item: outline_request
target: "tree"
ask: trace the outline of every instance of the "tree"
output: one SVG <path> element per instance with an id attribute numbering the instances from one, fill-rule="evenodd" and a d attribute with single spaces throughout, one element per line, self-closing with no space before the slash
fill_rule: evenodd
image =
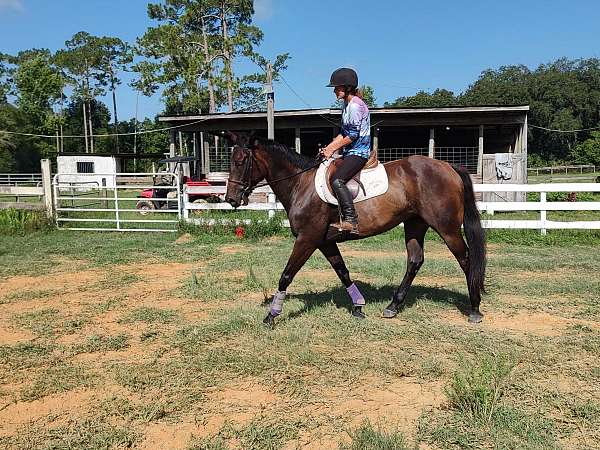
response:
<path id="1" fill-rule="evenodd" d="M 0 54 L 0 105 L 8 102 L 8 95 L 10 92 L 11 81 L 10 74 L 10 70 L 8 66 L 8 55 Z"/>
<path id="2" fill-rule="evenodd" d="M 132 51 L 127 44 L 118 38 L 105 36 L 98 38 L 92 36 L 90 39 L 90 45 L 94 46 L 98 54 L 98 71 L 96 75 L 96 79 L 102 86 L 108 86 L 112 94 L 113 108 L 114 135 L 119 133 L 116 95 L 116 88 L 121 82 L 118 75 L 119 71 L 126 71 L 133 60 L 133 56 Z M 116 151 L 119 152 L 119 137 L 115 136 Z"/>
<path id="3" fill-rule="evenodd" d="M 55 57 L 57 64 L 64 69 L 66 78 L 73 86 L 75 96 L 82 98 L 82 102 L 85 142 L 86 151 L 94 152 L 94 147 L 91 102 L 97 96 L 104 95 L 105 91 L 102 83 L 101 58 L 96 38 L 88 33 L 82 31 L 75 34 L 70 41 L 65 42 L 66 50 L 59 50 Z"/>
<path id="4" fill-rule="evenodd" d="M 436 89 L 432 94 L 423 91 L 419 91 L 415 95 L 407 97 L 398 97 L 395 101 L 390 103 L 386 102 L 383 106 L 388 107 L 443 107 L 454 106 L 458 104 L 458 100 L 453 92 L 445 89 Z"/>
<path id="5" fill-rule="evenodd" d="M 590 138 L 579 144 L 573 149 L 571 156 L 573 162 L 584 164 L 589 164 L 597 166 L 600 166 L 600 131 L 593 131 Z"/>
<path id="6" fill-rule="evenodd" d="M 149 28 L 143 37 L 138 40 L 138 53 L 147 59 L 136 64 L 135 69 L 140 75 L 134 86 L 146 95 L 154 94 L 162 84 L 166 86 L 163 92 L 167 112 L 197 113 L 207 109 L 212 113 L 225 104 L 228 111 L 250 104 L 260 95 L 262 84 L 266 79 L 265 71 L 268 60 L 257 53 L 254 48 L 262 41 L 263 33 L 252 24 L 253 4 L 252 0 L 165 0 L 164 3 L 150 4 L 148 8 L 149 17 L 159 22 L 159 26 Z M 264 70 L 236 77 L 233 69 L 239 57 L 248 58 Z M 285 70 L 285 62 L 290 56 L 283 54 L 277 56 L 272 63 L 275 81 L 280 70 Z"/>
<path id="7" fill-rule="evenodd" d="M 55 121 L 53 108 L 61 99 L 65 81 L 60 72 L 53 64 L 51 52 L 45 49 L 21 51 L 14 59 L 16 66 L 13 74 L 14 80 L 16 103 L 23 113 L 29 117 L 32 124 L 40 131 L 54 132 Z"/>

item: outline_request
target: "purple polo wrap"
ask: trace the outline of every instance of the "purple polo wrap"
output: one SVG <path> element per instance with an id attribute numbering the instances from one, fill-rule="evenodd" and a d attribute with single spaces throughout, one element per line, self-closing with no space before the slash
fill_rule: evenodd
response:
<path id="1" fill-rule="evenodd" d="M 357 306 L 361 306 L 365 305 L 365 300 L 363 296 L 360 292 L 357 286 L 353 283 L 350 287 L 346 288 L 348 293 L 352 300 L 353 305 Z"/>
<path id="2" fill-rule="evenodd" d="M 270 312 L 273 317 L 277 316 L 281 314 L 283 307 L 283 303 L 285 299 L 286 295 L 286 291 L 277 291 L 273 296 L 270 308 Z"/>

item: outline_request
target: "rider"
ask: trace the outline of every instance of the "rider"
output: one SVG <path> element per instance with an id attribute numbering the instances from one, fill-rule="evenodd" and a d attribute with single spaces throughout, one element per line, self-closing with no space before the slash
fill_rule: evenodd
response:
<path id="1" fill-rule="evenodd" d="M 338 100 L 343 100 L 340 134 L 330 143 L 325 147 L 321 149 L 321 153 L 326 160 L 341 149 L 342 162 L 332 178 L 331 184 L 339 204 L 341 220 L 339 224 L 331 224 L 341 231 L 348 231 L 354 234 L 358 234 L 358 218 L 354 207 L 352 195 L 345 184 L 364 167 L 369 157 L 371 149 L 370 130 L 370 114 L 367 106 L 360 96 L 358 89 L 358 77 L 356 72 L 349 68 L 341 68 L 334 71 L 330 78 L 330 82 L 326 87 L 334 87 L 334 93 Z"/>

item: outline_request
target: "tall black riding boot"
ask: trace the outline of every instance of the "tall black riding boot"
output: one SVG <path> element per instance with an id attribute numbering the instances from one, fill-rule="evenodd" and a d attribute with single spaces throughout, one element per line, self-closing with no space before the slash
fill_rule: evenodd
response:
<path id="1" fill-rule="evenodd" d="M 332 189 L 333 189 L 339 204 L 340 213 L 341 219 L 339 224 L 332 225 L 339 229 L 341 231 L 348 231 L 353 234 L 359 234 L 358 227 L 358 218 L 354 207 L 352 195 L 344 182 L 339 179 L 335 179 L 332 184 Z"/>

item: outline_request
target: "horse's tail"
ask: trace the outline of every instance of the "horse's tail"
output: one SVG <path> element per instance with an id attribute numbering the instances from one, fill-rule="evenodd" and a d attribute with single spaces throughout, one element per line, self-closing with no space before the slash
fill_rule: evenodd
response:
<path id="1" fill-rule="evenodd" d="M 476 292 L 480 290 L 485 292 L 485 285 L 484 287 L 486 264 L 486 236 L 481 224 L 480 215 L 476 205 L 471 177 L 467 170 L 463 167 L 453 166 L 454 170 L 458 173 L 462 180 L 464 187 L 464 231 L 469 251 L 469 264 L 468 279 L 469 287 Z"/>

